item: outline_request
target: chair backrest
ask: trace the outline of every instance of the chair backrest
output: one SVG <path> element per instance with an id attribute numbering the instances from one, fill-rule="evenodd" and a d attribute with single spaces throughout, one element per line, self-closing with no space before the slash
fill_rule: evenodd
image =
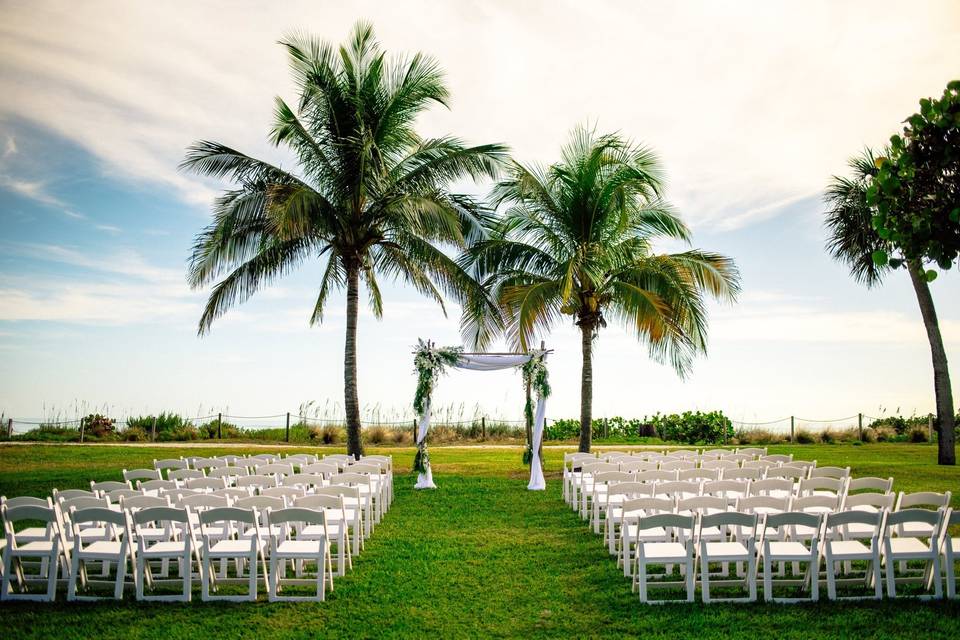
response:
<path id="1" fill-rule="evenodd" d="M 840 527 L 845 527 L 851 524 L 864 524 L 873 527 L 876 535 L 883 516 L 885 512 L 879 511 L 873 512 L 869 511 L 851 510 L 830 513 L 826 514 L 824 526 L 827 532 Z M 831 536 L 828 532 L 827 537 Z"/>
<path id="2" fill-rule="evenodd" d="M 138 495 L 139 496 L 125 497 L 121 498 L 120 504 L 122 509 L 131 511 L 146 508 L 170 506 L 170 501 L 169 497 L 165 497 Z"/>
<path id="3" fill-rule="evenodd" d="M 104 508 L 109 509 L 111 504 L 109 498 L 105 497 L 101 498 L 97 497 L 93 497 L 82 496 L 76 498 L 60 500 L 59 507 L 62 513 L 67 517 L 72 509 Z"/>
<path id="4" fill-rule="evenodd" d="M 666 460 L 660 463 L 660 470 L 669 471 L 675 471 L 695 469 L 696 465 L 695 461 L 688 459 L 678 459 L 674 460 Z"/>
<path id="5" fill-rule="evenodd" d="M 734 453 L 723 457 L 723 460 L 736 462 L 742 465 L 742 463 L 747 462 L 751 462 L 755 461 L 755 456 L 750 454 L 742 453 Z"/>
<path id="6" fill-rule="evenodd" d="M 59 502 L 63 500 L 67 500 L 84 497 L 89 498 L 96 498 L 97 494 L 92 491 L 77 489 L 70 489 L 61 491 L 57 489 L 53 489 L 53 495 L 55 502 Z"/>
<path id="7" fill-rule="evenodd" d="M 695 459 L 698 457 L 698 453 L 696 449 L 679 449 L 667 453 L 666 455 L 670 457 L 678 458 L 683 459 Z"/>
<path id="8" fill-rule="evenodd" d="M 293 506 L 311 509 L 343 509 L 343 501 L 341 496 L 319 495 L 308 495 L 295 498 L 292 503 Z"/>
<path id="9" fill-rule="evenodd" d="M 737 511 L 749 513 L 760 513 L 787 512 L 790 508 L 791 497 L 787 496 L 780 497 L 763 495 L 759 496 L 754 495 L 737 500 L 736 507 Z"/>
<path id="10" fill-rule="evenodd" d="M 687 511 L 698 513 L 708 513 L 716 511 L 726 511 L 728 507 L 728 501 L 724 498 L 713 496 L 696 496 L 684 499 L 679 499 L 677 503 L 677 510 L 682 512 Z"/>
<path id="11" fill-rule="evenodd" d="M 585 461 L 596 461 L 597 459 L 595 454 L 589 453 L 576 452 L 574 453 L 564 453 L 564 467 L 567 471 L 571 471 L 576 467 L 580 466 Z"/>
<path id="12" fill-rule="evenodd" d="M 239 477 L 235 480 L 235 485 L 240 488 L 249 487 L 264 488 L 274 486 L 278 486 L 278 481 L 277 476 L 257 475 L 249 475 L 251 476 Z"/>
<path id="13" fill-rule="evenodd" d="M 0 516 L 3 520 L 5 535 L 9 547 L 13 549 L 17 548 L 16 533 L 14 523 L 27 520 L 39 521 L 47 524 L 47 533 L 56 545 L 59 528 L 55 510 L 51 507 L 46 507 L 33 504 L 25 504 L 18 506 L 10 507 L 4 504 L 0 511 Z"/>
<path id="14" fill-rule="evenodd" d="M 320 475 L 326 477 L 339 473 L 340 469 L 337 465 L 326 463 L 318 462 L 316 463 L 301 465 L 300 472 L 302 473 Z"/>
<path id="15" fill-rule="evenodd" d="M 267 519 L 271 525 L 286 523 L 291 522 L 295 523 L 316 524 L 325 525 L 325 519 L 323 510 L 317 510 L 300 507 L 289 507 L 287 508 L 267 511 Z"/>
<path id="16" fill-rule="evenodd" d="M 221 489 L 226 488 L 227 484 L 224 478 L 217 478 L 212 477 L 208 478 L 203 478 L 189 479 L 185 481 L 186 486 L 191 489 L 197 489 L 207 491 L 215 491 Z"/>
<path id="17" fill-rule="evenodd" d="M 137 487 L 142 491 L 158 491 L 162 489 L 169 490 L 176 490 L 179 486 L 177 482 L 172 480 L 156 480 L 137 481 Z"/>
<path id="18" fill-rule="evenodd" d="M 692 532 L 695 526 L 695 516 L 691 515 L 684 515 L 673 513 L 661 513 L 659 514 L 649 515 L 639 518 L 637 525 L 640 530 L 644 530 L 666 528 Z"/>
<path id="19" fill-rule="evenodd" d="M 210 494 L 213 495 L 217 495 L 229 497 L 233 501 L 242 498 L 251 497 L 251 493 L 250 488 L 234 487 L 228 487 L 228 488 L 216 490 Z"/>
<path id="20" fill-rule="evenodd" d="M 133 489 L 115 489 L 110 491 L 104 492 L 104 496 L 108 497 L 112 503 L 119 503 L 124 498 L 143 495 L 140 491 Z"/>
<path id="21" fill-rule="evenodd" d="M 840 501 L 840 496 L 811 495 L 807 496 L 794 498 L 791 505 L 791 510 L 796 511 L 820 511 L 824 510 L 835 511 L 839 509 Z"/>
<path id="22" fill-rule="evenodd" d="M 269 464 L 263 464 L 256 466 L 255 471 L 257 475 L 292 475 L 294 472 L 293 465 L 288 463 L 271 463 Z"/>
<path id="23" fill-rule="evenodd" d="M 716 527 L 721 528 L 730 526 L 739 527 L 738 537 L 750 539 L 755 538 L 758 519 L 757 513 L 750 513 L 727 511 L 723 511 L 715 513 L 702 515 L 700 518 L 701 529 L 711 528 Z"/>
<path id="24" fill-rule="evenodd" d="M 608 499 L 614 496 L 645 496 L 652 497 L 654 492 L 654 485 L 650 483 L 645 483 L 630 481 L 626 482 L 617 482 L 609 484 L 607 489 Z"/>
<path id="25" fill-rule="evenodd" d="M 191 459 L 191 467 L 194 469 L 202 469 L 222 467 L 228 466 L 225 460 L 218 458 L 207 458 L 197 457 Z"/>
<path id="26" fill-rule="evenodd" d="M 920 509 L 910 508 L 891 512 L 887 515 L 886 526 L 886 534 L 891 536 L 899 532 L 899 527 L 908 523 L 919 523 L 932 526 L 933 528 L 929 537 L 934 540 L 939 539 L 939 530 L 945 515 L 945 509 L 941 508 L 937 510 Z"/>
<path id="27" fill-rule="evenodd" d="M 722 480 L 704 482 L 701 489 L 702 495 L 710 495 L 728 498 L 731 497 L 746 497 L 749 493 L 750 481 Z"/>
<path id="28" fill-rule="evenodd" d="M 719 478 L 719 469 L 713 469 L 695 468 L 693 469 L 679 470 L 678 475 L 678 480 L 701 480 L 714 481 Z"/>
<path id="29" fill-rule="evenodd" d="M 136 511 L 132 513 L 132 517 L 134 524 L 138 526 L 149 523 L 179 523 L 189 525 L 189 518 L 188 511 L 182 508 L 166 507 L 148 507 Z"/>
<path id="30" fill-rule="evenodd" d="M 207 472 L 207 476 L 211 478 L 231 478 L 244 477 L 250 475 L 249 471 L 246 467 L 238 466 L 225 466 L 223 467 L 212 468 Z"/>
<path id="31" fill-rule="evenodd" d="M 646 514 L 659 513 L 673 513 L 676 509 L 676 501 L 671 499 L 643 497 L 624 501 L 621 506 L 624 515 L 642 513 Z"/>
<path id="32" fill-rule="evenodd" d="M 168 472 L 168 480 L 177 480 L 200 479 L 205 477 L 204 471 L 200 469 L 174 469 Z"/>
<path id="33" fill-rule="evenodd" d="M 34 506 L 44 508 L 53 508 L 53 504 L 52 499 L 48 497 L 44 498 L 29 496 L 17 496 L 10 499 L 0 495 L 0 506 L 5 506 L 8 508 L 13 508 L 21 506 Z"/>
<path id="34" fill-rule="evenodd" d="M 741 468 L 744 469 L 757 469 L 765 474 L 768 469 L 776 466 L 776 463 L 760 460 L 746 460 L 742 461 Z"/>
<path id="35" fill-rule="evenodd" d="M 766 475 L 766 479 L 779 478 L 789 478 L 795 480 L 800 480 L 806 478 L 807 473 L 805 469 L 789 466 L 782 466 L 768 469 Z"/>
<path id="36" fill-rule="evenodd" d="M 846 495 L 843 501 L 843 509 L 864 509 L 866 506 L 876 510 L 892 510 L 896 496 L 891 492 L 886 493 L 866 492 L 867 493 L 851 494 Z"/>
<path id="37" fill-rule="evenodd" d="M 203 531 L 203 526 L 218 523 L 230 523 L 237 522 L 252 525 L 256 525 L 258 521 L 257 516 L 258 515 L 254 509 L 244 509 L 233 507 L 214 507 L 202 511 L 198 513 L 198 518 L 201 525 L 201 531 L 206 535 Z"/>
<path id="38" fill-rule="evenodd" d="M 817 461 L 815 460 L 810 461 L 802 460 L 794 460 L 790 462 L 784 462 L 782 466 L 787 466 L 802 469 L 808 472 L 813 469 L 817 467 Z"/>
<path id="39" fill-rule="evenodd" d="M 262 512 L 268 509 L 274 509 L 276 510 L 285 508 L 285 502 L 283 498 L 279 497 L 267 496 L 260 495 L 258 496 L 252 496 L 235 500 L 232 506 L 241 509 L 256 509 Z"/>
<path id="40" fill-rule="evenodd" d="M 680 498 L 685 494 L 698 495 L 700 492 L 700 483 L 689 481 L 670 481 L 658 483 L 655 488 L 655 496 L 674 496 Z"/>
<path id="41" fill-rule="evenodd" d="M 296 473 L 296 474 L 281 477 L 281 486 L 296 486 L 311 487 L 324 485 L 324 478 L 321 474 L 305 473 Z"/>
<path id="42" fill-rule="evenodd" d="M 265 454 L 259 454 L 253 455 L 248 457 L 248 460 L 253 462 L 256 464 L 268 464 L 280 462 L 280 455 L 269 454 L 263 453 Z"/>
<path id="43" fill-rule="evenodd" d="M 117 490 L 130 490 L 132 487 L 130 482 L 112 481 L 91 481 L 90 484 L 92 491 L 96 493 L 104 493 Z"/>
<path id="44" fill-rule="evenodd" d="M 719 458 L 717 459 L 710 459 L 704 460 L 701 464 L 701 469 L 714 470 L 734 470 L 739 468 L 739 464 L 735 461 L 727 459 Z"/>
<path id="45" fill-rule="evenodd" d="M 888 478 L 870 477 L 862 477 L 860 478 L 851 478 L 848 483 L 847 492 L 852 493 L 859 491 L 877 491 L 885 493 L 891 492 L 894 480 L 892 477 Z"/>
<path id="46" fill-rule="evenodd" d="M 74 533 L 76 536 L 79 532 L 76 528 L 79 524 L 94 523 L 107 523 L 119 527 L 125 532 L 127 524 L 127 520 L 125 512 L 119 511 L 115 511 L 107 507 L 87 507 L 89 508 L 75 509 L 70 514 L 70 519 L 74 527 Z"/>
<path id="47" fill-rule="evenodd" d="M 629 454 L 625 452 L 619 451 L 610 451 L 606 452 L 602 452 L 598 453 L 598 457 L 600 460 L 612 462 L 618 462 L 622 458 L 629 458 Z"/>
<path id="48" fill-rule="evenodd" d="M 789 511 L 787 512 L 770 514 L 765 517 L 765 526 L 772 529 L 779 529 L 785 526 L 789 527 L 804 526 L 812 529 L 809 539 L 817 540 L 823 519 L 823 514 L 798 511 Z M 790 538 L 795 540 L 801 537 L 794 531 Z"/>
<path id="49" fill-rule="evenodd" d="M 385 471 L 379 464 L 371 463 L 358 463 L 347 466 L 346 471 L 353 473 L 376 474 L 380 474 Z"/>
<path id="50" fill-rule="evenodd" d="M 615 471 L 607 471 L 594 474 L 594 486 L 601 484 L 615 482 L 628 482 L 634 480 L 634 474 L 629 472 Z"/>
<path id="51" fill-rule="evenodd" d="M 304 495 L 303 489 L 295 486 L 283 486 L 279 487 L 271 487 L 260 490 L 260 495 L 283 498 L 289 505 L 296 498 Z"/>
<path id="52" fill-rule="evenodd" d="M 745 467 L 743 468 L 724 468 L 721 477 L 725 480 L 756 480 L 761 479 L 764 474 L 765 470 L 759 467 Z"/>
<path id="53" fill-rule="evenodd" d="M 649 471 L 656 470 L 658 465 L 654 462 L 636 459 L 627 459 L 619 461 L 620 470 L 626 472 Z"/>
<path id="54" fill-rule="evenodd" d="M 753 456 L 767 456 L 767 448 L 746 447 L 736 449 L 736 454 L 743 454 Z"/>
<path id="55" fill-rule="evenodd" d="M 701 452 L 700 457 L 701 460 L 718 459 L 723 457 L 731 453 L 731 451 L 724 449 L 713 449 L 709 450 L 705 450 Z"/>
<path id="56" fill-rule="evenodd" d="M 221 496 L 210 494 L 199 494 L 191 496 L 185 496 L 180 499 L 178 506 L 181 508 L 189 508 L 194 511 L 198 512 L 208 508 L 229 507 L 231 504 L 231 499 L 227 496 Z"/>
<path id="57" fill-rule="evenodd" d="M 846 485 L 846 480 L 832 477 L 814 477 L 800 480 L 799 487 L 799 492 L 800 496 L 809 495 L 816 491 L 829 491 L 836 495 L 843 495 Z"/>
<path id="58" fill-rule="evenodd" d="M 310 454 L 291 454 L 282 459 L 283 461 L 299 466 L 300 466 L 317 462 L 317 456 Z"/>
<path id="59" fill-rule="evenodd" d="M 772 455 L 764 455 L 759 458 L 760 461 L 766 462 L 774 464 L 783 463 L 788 463 L 793 461 L 793 454 L 774 454 Z"/>
<path id="60" fill-rule="evenodd" d="M 828 478 L 845 479 L 850 477 L 850 467 L 845 467 L 827 466 L 825 467 L 815 467 L 810 469 L 809 474 L 809 478 Z"/>
<path id="61" fill-rule="evenodd" d="M 593 474 L 606 471 L 619 471 L 619 465 L 615 463 L 598 462 L 584 462 L 581 466 L 581 472 L 584 474 Z"/>
<path id="62" fill-rule="evenodd" d="M 368 475 L 349 472 L 345 472 L 334 476 L 330 480 L 331 484 L 350 485 L 357 485 L 370 486 L 371 480 Z"/>
<path id="63" fill-rule="evenodd" d="M 187 461 L 182 458 L 173 458 L 169 459 L 154 459 L 153 463 L 156 470 L 160 471 L 168 469 L 187 469 L 189 466 Z"/>
<path id="64" fill-rule="evenodd" d="M 752 495 L 767 495 L 774 491 L 792 493 L 794 484 L 792 479 L 788 478 L 768 478 L 751 482 L 750 489 Z"/>
<path id="65" fill-rule="evenodd" d="M 359 488 L 346 485 L 333 485 L 321 487 L 315 487 L 312 491 L 312 495 L 324 495 L 339 496 L 356 501 L 360 501 L 360 492 Z"/>
<path id="66" fill-rule="evenodd" d="M 943 507 L 948 506 L 950 502 L 951 492 L 947 491 L 943 493 L 925 492 L 906 493 L 901 492 L 898 497 L 895 510 L 898 511 L 911 507 L 924 506 Z"/>
<path id="67" fill-rule="evenodd" d="M 654 483 L 663 482 L 668 482 L 677 480 L 678 471 L 670 471 L 652 470 L 650 471 L 640 471 L 635 474 L 635 480 L 637 481 Z"/>
<path id="68" fill-rule="evenodd" d="M 161 473 L 159 469 L 131 469 L 133 470 L 122 469 L 122 476 L 124 481 L 145 480 L 161 480 Z"/>

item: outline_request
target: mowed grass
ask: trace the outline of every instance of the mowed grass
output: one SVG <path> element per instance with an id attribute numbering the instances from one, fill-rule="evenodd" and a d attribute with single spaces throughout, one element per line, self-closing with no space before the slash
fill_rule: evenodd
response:
<path id="1" fill-rule="evenodd" d="M 120 603 L 44 604 L 14 603 L 0 606 L 3 637 L 114 638 L 169 638 L 215 636 L 223 638 L 408 637 L 672 637 L 728 638 L 766 636 L 782 638 L 841 637 L 956 637 L 960 636 L 960 602 L 920 602 L 902 599 L 895 602 L 803 605 L 641 605 L 602 544 L 561 500 L 559 474 L 563 450 L 548 448 L 545 452 L 549 491 L 528 493 L 520 448 L 435 447 L 430 450 L 438 491 L 414 492 L 409 472 L 414 450 L 396 448 L 377 450 L 395 456 L 397 500 L 347 577 L 338 580 L 327 602 L 314 604 L 205 604 L 197 600 L 189 605 Z M 0 446 L 0 495 L 42 495 L 54 488 L 84 488 L 90 479 L 118 479 L 121 468 L 151 466 L 153 458 L 237 452 L 258 449 L 127 446 Z M 850 465 L 855 475 L 895 476 L 897 490 L 960 490 L 960 469 L 935 466 L 935 449 L 928 445 L 812 445 L 774 448 L 825 465 Z M 318 451 L 300 447 L 289 451 Z"/>

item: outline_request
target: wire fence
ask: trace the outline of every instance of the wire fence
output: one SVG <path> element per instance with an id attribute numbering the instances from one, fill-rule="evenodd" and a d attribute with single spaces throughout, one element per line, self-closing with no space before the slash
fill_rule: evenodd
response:
<path id="1" fill-rule="evenodd" d="M 292 431 L 297 439 L 320 436 L 302 433 L 326 427 L 346 427 L 345 417 L 327 417 L 311 416 L 299 411 L 254 416 L 214 413 L 189 417 L 178 417 L 183 423 L 205 428 L 207 437 L 223 438 L 225 429 L 228 438 L 235 434 L 245 437 L 260 433 L 265 437 L 290 441 Z M 764 431 L 796 439 L 798 432 L 821 433 L 828 430 L 842 431 L 856 429 L 862 434 L 862 430 L 877 421 L 885 419 L 898 419 L 898 416 L 875 416 L 860 413 L 840 418 L 824 419 L 812 419 L 799 416 L 788 416 L 772 420 L 758 421 L 731 420 L 734 430 L 739 432 Z M 482 415 L 467 419 L 452 420 L 434 416 L 432 429 L 442 428 L 473 437 L 486 437 L 488 433 L 509 436 L 526 431 L 525 420 L 509 420 Z M 11 437 L 34 431 L 76 430 L 83 437 L 85 429 L 85 417 L 68 420 L 3 418 L 0 422 L 0 435 Z M 399 420 L 385 420 L 372 417 L 360 420 L 362 430 L 415 431 L 418 422 L 413 417 Z M 150 431 L 150 440 L 157 439 L 157 420 L 155 416 L 130 418 L 107 418 L 114 429 L 121 430 L 130 427 L 139 427 Z M 547 419 L 548 425 L 555 420 Z"/>

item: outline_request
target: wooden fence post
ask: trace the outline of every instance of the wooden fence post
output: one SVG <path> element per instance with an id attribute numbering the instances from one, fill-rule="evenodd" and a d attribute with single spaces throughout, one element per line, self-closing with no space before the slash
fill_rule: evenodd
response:
<path id="1" fill-rule="evenodd" d="M 155 415 L 153 418 L 151 430 L 151 442 L 155 442 L 156 438 L 157 418 Z"/>
<path id="2" fill-rule="evenodd" d="M 796 443 L 795 430 L 795 417 L 791 415 L 790 420 L 791 442 L 795 444 Z"/>
<path id="3" fill-rule="evenodd" d="M 285 439 L 288 444 L 290 441 L 290 419 L 291 415 L 289 411 L 286 414 L 286 424 Z"/>
<path id="4" fill-rule="evenodd" d="M 222 412 L 220 412 L 219 414 L 218 412 L 217 429 L 217 435 L 218 439 L 222 439 Z"/>
<path id="5" fill-rule="evenodd" d="M 486 420 L 485 416 L 481 416 L 481 438 L 482 440 L 486 440 Z"/>
<path id="6" fill-rule="evenodd" d="M 9 418 L 7 422 L 7 438 L 11 440 L 13 433 L 13 422 L 12 418 Z"/>
<path id="7" fill-rule="evenodd" d="M 81 419 L 80 422 L 80 443 L 84 443 L 85 429 L 85 420 Z"/>
<path id="8" fill-rule="evenodd" d="M 859 412 L 858 417 L 858 440 L 863 443 L 863 414 Z"/>

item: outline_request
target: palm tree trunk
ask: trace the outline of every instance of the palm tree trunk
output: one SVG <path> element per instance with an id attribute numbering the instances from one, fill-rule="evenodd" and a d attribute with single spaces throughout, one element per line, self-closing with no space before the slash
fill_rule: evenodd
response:
<path id="1" fill-rule="evenodd" d="M 590 322 L 585 322 L 580 325 L 582 336 L 582 365 L 581 398 L 580 433 L 579 452 L 590 452 L 592 436 L 592 348 L 594 325 Z"/>
<path id="2" fill-rule="evenodd" d="M 344 404 L 346 417 L 347 437 L 347 454 L 359 459 L 363 454 L 357 385 L 357 360 L 356 351 L 359 287 L 359 265 L 354 261 L 350 261 L 345 265 L 347 273 L 347 311 L 344 368 Z"/>
<path id="3" fill-rule="evenodd" d="M 944 347 L 933 299 L 921 263 L 911 262 L 908 268 L 921 311 L 930 344 L 933 365 L 937 415 L 936 428 L 938 435 L 938 463 L 942 465 L 956 465 L 955 446 L 955 420 L 954 407 L 946 353 Z"/>

